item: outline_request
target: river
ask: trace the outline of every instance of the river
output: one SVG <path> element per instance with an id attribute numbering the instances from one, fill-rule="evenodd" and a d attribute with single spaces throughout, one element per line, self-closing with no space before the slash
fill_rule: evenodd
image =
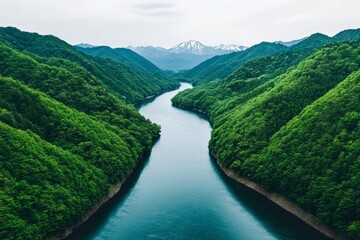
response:
<path id="1" fill-rule="evenodd" d="M 94 239 L 103 240 L 122 239 L 126 240 L 139 239 L 191 239 L 268 240 L 272 239 L 317 240 L 328 239 L 259 194 L 242 186 L 225 176 L 210 157 L 207 145 L 210 138 L 211 127 L 207 120 L 200 115 L 172 107 L 170 99 L 178 92 L 192 86 L 184 82 L 179 89 L 162 95 L 144 104 L 139 110 L 143 115 L 161 126 L 162 131 L 160 140 L 156 143 L 149 158 L 129 180 L 118 194 L 86 223 L 74 232 L 68 239 Z"/>

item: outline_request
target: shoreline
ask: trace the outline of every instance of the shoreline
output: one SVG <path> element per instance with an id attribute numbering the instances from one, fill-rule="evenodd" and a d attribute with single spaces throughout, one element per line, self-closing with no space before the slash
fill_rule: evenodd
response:
<path id="1" fill-rule="evenodd" d="M 120 181 L 113 185 L 110 189 L 107 195 L 106 195 L 100 199 L 101 200 L 96 203 L 96 205 L 91 208 L 84 216 L 80 221 L 64 229 L 62 232 L 47 238 L 45 239 L 52 240 L 60 240 L 64 239 L 72 234 L 73 231 L 82 225 L 90 219 L 92 215 L 93 215 L 106 203 L 119 192 L 125 181 L 129 178 L 130 174 L 124 181 Z"/>
<path id="2" fill-rule="evenodd" d="M 268 199 L 272 202 L 299 219 L 311 227 L 315 229 L 327 237 L 334 240 L 345 240 L 345 238 L 341 236 L 335 231 L 328 226 L 324 224 L 318 219 L 315 216 L 304 210 L 298 205 L 281 195 L 265 190 L 261 185 L 246 178 L 237 175 L 234 171 L 223 166 L 219 159 L 214 152 L 210 150 L 210 154 L 216 161 L 217 165 L 225 175 L 246 187 L 255 191 Z M 131 173 L 122 181 L 118 182 L 110 188 L 108 194 L 101 198 L 99 202 L 88 211 L 80 221 L 65 229 L 60 233 L 51 236 L 45 239 L 56 240 L 64 239 L 71 235 L 73 231 L 85 223 L 105 204 L 110 200 L 119 192 L 126 181 L 135 173 L 137 168 L 141 166 L 146 159 L 151 154 L 149 153 L 141 159 Z M 209 119 L 206 113 L 197 109 L 192 109 L 188 108 L 186 109 L 203 115 Z M 153 145 L 158 141 L 154 140 Z M 175 106 L 181 108 L 180 106 Z"/>
<path id="3" fill-rule="evenodd" d="M 123 186 L 127 181 L 131 180 L 132 176 L 136 175 L 139 169 L 142 169 L 146 163 L 146 162 L 150 155 L 153 147 L 160 138 L 160 134 L 154 138 L 152 145 L 150 150 L 145 151 L 132 171 L 126 176 L 124 180 L 120 181 L 113 185 L 112 185 L 107 194 L 100 199 L 79 221 L 65 228 L 60 232 L 49 236 L 44 239 L 49 240 L 61 240 L 65 239 L 71 235 L 73 231 L 80 227 L 88 221 L 93 215 L 97 213 L 100 208 L 102 207 L 116 195 L 119 193 Z"/>
<path id="4" fill-rule="evenodd" d="M 286 198 L 278 194 L 268 191 L 263 188 L 257 183 L 250 180 L 246 178 L 238 176 L 233 170 L 227 168 L 221 163 L 219 159 L 214 152 L 210 151 L 211 155 L 213 156 L 216 161 L 217 166 L 221 169 L 224 174 L 228 177 L 245 186 L 253 190 L 262 195 L 280 207 L 301 220 L 310 226 L 323 234 L 327 237 L 334 240 L 345 240 L 345 239 L 328 226 L 324 224 L 318 219 L 315 216 L 304 210 L 298 205 Z"/>
<path id="5" fill-rule="evenodd" d="M 150 150 L 144 152 L 138 163 L 135 167 L 124 180 L 120 181 L 113 185 L 112 185 L 107 194 L 100 199 L 78 222 L 64 229 L 60 232 L 49 236 L 45 239 L 50 240 L 62 240 L 70 236 L 73 232 L 75 230 L 80 227 L 88 221 L 93 215 L 97 213 L 100 208 L 110 200 L 117 194 L 119 193 L 124 183 L 130 179 L 133 174 L 136 174 L 137 170 L 142 168 L 146 160 L 150 155 L 153 147 L 160 138 L 160 132 L 159 135 L 153 139 L 153 142 Z M 138 110 L 143 104 L 152 99 L 154 99 L 158 96 L 166 92 L 172 91 L 177 89 L 180 87 L 175 87 L 175 89 L 164 90 L 153 95 L 146 97 L 135 105 Z"/>
<path id="6" fill-rule="evenodd" d="M 113 185 L 112 185 L 107 194 L 100 199 L 89 211 L 87 211 L 85 215 L 76 223 L 63 229 L 62 231 L 47 237 L 46 240 L 61 240 L 65 239 L 70 236 L 73 232 L 84 224 L 95 214 L 109 201 L 116 195 L 119 193 L 122 188 L 128 181 L 132 181 L 133 177 L 137 175 L 143 169 L 147 162 L 151 154 L 152 148 L 157 142 L 160 138 L 160 134 L 153 139 L 152 146 L 150 150 L 145 150 L 145 151 L 132 171 L 126 176 L 124 180 L 120 181 Z"/>
<path id="7" fill-rule="evenodd" d="M 147 96 L 133 104 L 133 106 L 137 109 L 138 109 L 145 103 L 167 92 L 173 91 L 179 89 L 180 86 L 175 86 L 177 87 L 166 89 L 164 89 L 152 95 Z"/>
<path id="8" fill-rule="evenodd" d="M 132 170 L 124 180 L 120 181 L 113 185 L 112 185 L 107 194 L 100 199 L 89 211 L 87 211 L 85 215 L 76 223 L 63 229 L 62 231 L 55 234 L 49 236 L 44 239 L 51 240 L 61 240 L 65 239 L 70 236 L 73 232 L 84 224 L 95 214 L 109 201 L 116 195 L 118 194 L 124 185 L 134 177 L 132 176 L 137 176 L 138 172 L 142 170 L 146 163 L 151 153 L 152 149 L 149 150 L 144 152 L 144 153 L 133 170 Z M 152 148 L 156 144 L 160 137 L 160 135 L 153 139 Z"/>
<path id="9" fill-rule="evenodd" d="M 323 223 L 313 215 L 303 209 L 298 205 L 291 201 L 285 197 L 275 193 L 266 190 L 257 183 L 250 180 L 246 178 L 239 176 L 232 170 L 227 168 L 221 163 L 219 159 L 213 151 L 209 149 L 211 156 L 216 160 L 216 164 L 226 176 L 232 179 L 246 187 L 253 190 L 262 195 L 289 213 L 293 215 L 301 220 L 327 237 L 334 240 L 347 240 L 343 236 L 339 235 L 336 231 L 331 228 Z M 207 113 L 199 109 L 179 105 L 173 103 L 174 106 L 206 116 L 212 126 L 212 124 L 209 117 Z"/>

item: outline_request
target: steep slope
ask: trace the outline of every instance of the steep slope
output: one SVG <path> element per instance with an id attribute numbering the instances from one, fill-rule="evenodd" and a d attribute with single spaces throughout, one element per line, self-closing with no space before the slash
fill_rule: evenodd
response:
<path id="1" fill-rule="evenodd" d="M 266 146 L 270 137 L 284 125 L 295 116 L 300 113 L 303 108 L 321 96 L 334 87 L 354 71 L 359 69 L 360 65 L 360 60 L 357 54 L 360 49 L 359 42 L 351 44 L 336 45 L 324 48 L 302 62 L 295 68 L 274 80 L 274 87 L 261 94 L 245 103 L 243 106 L 239 105 L 226 115 L 230 119 L 226 124 L 222 124 L 219 128 L 214 130 L 210 144 L 215 149 L 219 140 L 225 138 L 226 140 L 225 132 L 237 132 L 237 148 L 230 153 L 223 148 L 215 150 L 219 155 L 222 159 L 226 159 L 229 167 L 235 160 L 242 161 Z"/>
<path id="2" fill-rule="evenodd" d="M 327 44 L 332 42 L 332 40 L 329 36 L 319 33 L 317 33 L 312 35 L 300 42 L 296 44 L 291 46 L 289 49 L 289 51 L 299 51 L 309 49 L 317 49 L 326 45 Z"/>
<path id="3" fill-rule="evenodd" d="M 136 109 L 108 93 L 102 82 L 79 64 L 66 59 L 41 57 L 28 51 L 18 51 L 4 44 L 0 44 L 0 181 L 1 188 L 0 193 L 0 239 L 26 239 L 30 236 L 34 239 L 43 239 L 52 235 L 62 234 L 63 229 L 79 222 L 90 209 L 109 193 L 113 185 L 124 181 L 141 159 L 150 152 L 153 143 L 159 136 L 160 127 L 152 123 L 139 114 Z M 14 46 L 22 45 L 15 38 L 11 40 Z M 59 49 L 51 49 L 55 52 L 63 52 L 61 45 Z M 42 41 L 48 37 L 34 38 Z"/>
<path id="4" fill-rule="evenodd" d="M 198 109 L 208 114 L 212 118 L 220 113 L 231 109 L 236 105 L 241 103 L 267 90 L 267 87 L 273 86 L 272 79 L 284 73 L 289 68 L 296 65 L 311 54 L 311 51 L 302 51 L 298 52 L 285 52 L 276 54 L 271 56 L 255 58 L 248 61 L 230 75 L 223 81 L 215 81 L 201 85 L 183 92 L 174 97 L 173 100 L 177 105 L 183 107 L 183 108 Z M 221 108 L 217 108 L 218 104 L 222 106 Z M 226 100 L 224 104 L 220 101 Z"/>
<path id="5" fill-rule="evenodd" d="M 108 191 L 109 185 L 103 172 L 80 157 L 62 149 L 43 140 L 30 131 L 18 130 L 7 125 L 0 121 L 0 182 L 1 186 L 0 193 L 1 206 L 0 211 L 0 239 L 28 239 L 30 235 L 32 239 L 42 239 L 68 226 L 79 219 Z M 0 114 L 4 115 L 4 110 L 0 109 Z"/>
<path id="6" fill-rule="evenodd" d="M 0 41 L 20 51 L 26 51 L 44 57 L 53 57 L 65 59 L 77 63 L 86 69 L 106 86 L 107 90 L 117 97 L 131 103 L 137 103 L 149 96 L 160 92 L 178 87 L 178 83 L 174 81 L 170 81 L 159 79 L 151 75 L 146 72 L 131 68 L 127 66 L 108 59 L 95 58 L 82 53 L 63 41 L 53 36 L 43 36 L 33 33 L 22 32 L 15 28 L 8 27 L 6 28 L 0 28 Z"/>
<path id="7" fill-rule="evenodd" d="M 240 52 L 236 52 L 220 56 L 214 57 L 204 62 L 190 70 L 184 72 L 180 75 L 187 78 L 196 85 L 209 82 L 218 79 L 224 78 L 239 67 L 248 60 L 252 58 L 264 56 L 284 51 L 288 48 L 280 44 L 270 43 L 264 42 L 249 48 L 244 51 Z"/>
<path id="8" fill-rule="evenodd" d="M 142 156 L 144 148 L 149 149 L 151 145 L 134 149 L 140 145 L 128 132 L 101 120 L 96 120 L 90 116 L 72 109 L 50 98 L 44 94 L 26 87 L 21 83 L 10 78 L 0 77 L 0 109 L 1 134 L 0 139 L 1 176 L 1 185 L 6 187 L 1 189 L 1 199 L 5 200 L 0 220 L 6 223 L 1 227 L 0 235 L 3 240 L 15 235 L 19 238 L 23 236 L 30 236 L 34 239 L 42 239 L 51 234 L 60 233 L 63 228 L 72 225 L 81 219 L 109 190 L 111 185 L 124 180 L 132 171 L 136 164 Z M 137 128 L 143 131 L 132 129 L 137 135 L 144 134 L 146 139 L 147 124 L 144 119 Z M 43 195 L 43 199 L 38 198 Z"/>
<path id="9" fill-rule="evenodd" d="M 360 38 L 360 28 L 356 29 L 351 29 L 342 31 L 337 34 L 332 38 L 333 40 L 333 42 L 341 42 L 348 41 L 359 40 Z"/>
<path id="10" fill-rule="evenodd" d="M 138 71 L 146 74 L 148 79 L 150 78 L 155 81 L 159 84 L 163 84 L 164 86 L 172 84 L 174 86 L 179 86 L 179 82 L 170 76 L 172 75 L 167 74 L 155 65 L 143 57 L 129 49 L 123 48 L 117 48 L 113 49 L 109 47 L 105 46 L 99 47 L 85 48 L 77 47 L 77 49 L 86 54 L 95 57 L 104 58 L 108 58 L 113 60 L 116 62 L 120 63 Z M 160 91 L 170 90 L 167 88 Z"/>
<path id="11" fill-rule="evenodd" d="M 245 64 L 223 82 L 216 82 L 199 86 L 179 94 L 172 100 L 175 105 L 204 112 L 210 117 L 213 125 L 213 131 L 209 146 L 224 165 L 236 171 L 240 175 L 260 183 L 268 189 L 282 194 L 290 198 L 344 235 L 356 240 L 360 233 L 360 226 L 357 211 L 360 185 L 354 169 L 358 169 L 359 156 L 356 149 L 359 130 L 359 120 L 356 114 L 360 105 L 359 95 L 360 41 L 348 43 L 334 44 L 325 47 L 303 60 L 310 52 L 288 52 L 272 56 L 267 58 L 269 65 L 266 65 L 265 58 L 255 59 Z M 320 115 L 305 115 L 311 106 L 315 106 Z M 334 172 L 347 173 L 341 178 L 336 178 Z M 336 200 L 328 206 L 330 196 L 336 196 Z M 308 139 L 303 133 L 300 128 L 312 136 Z M 321 149 L 324 145 L 334 149 Z M 347 123 L 350 129 L 344 132 Z M 321 189 L 327 189 L 322 195 Z M 304 198 L 301 193 L 307 193 Z M 318 179 L 316 174 L 321 174 Z M 317 185 L 312 181 L 317 181 Z"/>
<path id="12" fill-rule="evenodd" d="M 91 56 L 105 58 L 109 58 L 115 61 L 123 64 L 133 68 L 152 73 L 156 73 L 160 74 L 163 73 L 162 70 L 143 57 L 129 49 L 123 48 L 112 48 L 105 46 L 101 46 L 97 47 L 93 47 L 89 48 L 81 47 L 77 47 L 75 48 Z"/>
<path id="13" fill-rule="evenodd" d="M 140 132 L 143 137 L 133 143 L 140 141 L 140 146 L 132 146 L 133 150 L 137 149 L 137 154 L 141 154 L 143 150 L 141 146 L 145 146 L 149 147 L 152 138 L 156 137 L 156 127 L 152 126 L 149 122 L 144 121 L 144 118 L 137 113 L 135 109 L 123 103 L 109 94 L 98 81 L 84 69 L 78 65 L 70 62 L 53 58 L 49 59 L 42 58 L 34 59 L 3 45 L 0 45 L 0 54 L 2 57 L 0 60 L 0 74 L 20 80 L 27 85 L 38 90 L 46 93 L 53 98 L 63 103 L 68 106 L 107 122 L 115 126 L 120 129 L 126 129 L 129 134 L 134 135 L 133 138 L 137 137 Z M 136 126 L 145 126 L 142 131 Z M 148 130 L 153 129 L 153 131 Z"/>
<path id="14" fill-rule="evenodd" d="M 314 51 L 330 43 L 358 40 L 360 39 L 360 29 L 355 29 L 353 30 L 346 30 L 339 33 L 331 38 L 323 34 L 319 33 L 314 34 L 308 37 L 294 42 L 297 44 L 288 44 L 290 45 L 287 49 L 282 42 L 277 42 L 271 44 L 267 43 L 262 43 L 249 48 L 243 52 L 234 53 L 226 55 L 214 57 L 185 72 L 181 73 L 180 75 L 196 85 L 215 80 L 222 80 L 248 60 L 253 58 L 271 55 L 279 52 L 286 51 L 298 52 L 299 51 L 310 50 Z M 283 48 L 279 47 L 280 44 Z"/>
<path id="15" fill-rule="evenodd" d="M 269 146 L 259 154 L 248 159 L 241 168 L 253 174 L 256 181 L 261 182 L 269 189 L 273 189 L 283 194 L 287 194 L 305 208 L 321 218 L 324 222 L 341 230 L 344 235 L 357 240 L 360 236 L 360 147 L 360 71 L 357 71 L 328 93 L 307 107 L 272 137 Z"/>

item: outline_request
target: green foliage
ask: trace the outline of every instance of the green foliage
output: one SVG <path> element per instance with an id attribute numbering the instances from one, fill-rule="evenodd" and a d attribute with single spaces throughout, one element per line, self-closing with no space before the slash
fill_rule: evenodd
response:
<path id="1" fill-rule="evenodd" d="M 130 67 L 145 71 L 152 73 L 156 73 L 164 76 L 164 72 L 159 68 L 149 61 L 143 57 L 129 49 L 123 48 L 115 48 L 115 49 L 105 46 L 98 47 L 93 47 L 89 48 L 75 47 L 80 51 L 95 57 L 108 58 L 112 59 L 117 62 L 121 63 Z"/>
<path id="2" fill-rule="evenodd" d="M 235 170 L 239 174 L 262 184 L 265 188 L 285 195 L 349 238 L 356 239 L 360 236 L 359 220 L 360 198 L 359 172 L 360 166 L 360 141 L 360 97 L 360 41 L 328 45 L 306 58 L 311 51 L 287 52 L 251 60 L 244 64 L 224 81 L 214 82 L 196 87 L 178 94 L 172 99 L 175 105 L 204 112 L 210 117 L 213 127 L 212 137 L 208 146 L 217 155 L 224 165 Z"/>
<path id="3" fill-rule="evenodd" d="M 0 28 L 0 41 L 19 51 L 24 51 L 44 57 L 48 58 L 53 57 L 65 59 L 78 64 L 84 68 L 104 84 L 107 90 L 117 97 L 131 103 L 136 104 L 142 101 L 148 96 L 154 95 L 160 92 L 175 88 L 179 86 L 178 82 L 169 78 L 159 77 L 151 73 L 135 68 L 131 68 L 121 63 L 109 59 L 97 58 L 84 54 L 65 42 L 53 36 L 44 36 L 34 33 L 23 32 L 15 28 L 8 27 L 6 28 Z"/>
<path id="4" fill-rule="evenodd" d="M 43 239 L 50 233 L 55 233 L 60 229 L 64 228 L 80 219 L 102 196 L 106 194 L 110 186 L 103 172 L 84 159 L 47 142 L 29 130 L 25 131 L 17 130 L 1 122 L 0 123 L 0 235 L 0 239 L 30 239 Z"/>
<path id="5" fill-rule="evenodd" d="M 238 136 L 236 141 L 239 152 L 235 151 L 229 152 L 224 149 L 220 148 L 219 153 L 224 155 L 224 158 L 234 157 L 239 161 L 243 161 L 244 159 L 257 152 L 267 145 L 268 139 L 286 123 L 300 112 L 304 107 L 323 95 L 340 82 L 348 75 L 359 68 L 360 62 L 358 55 L 358 43 L 331 46 L 321 49 L 315 54 L 308 58 L 286 74 L 276 79 L 274 87 L 261 94 L 257 97 L 250 100 L 243 106 L 237 106 L 228 118 L 233 119 L 229 121 L 213 131 L 213 136 L 210 146 L 216 146 L 217 139 L 227 138 L 220 135 L 226 132 L 236 130 Z"/>
<path id="6" fill-rule="evenodd" d="M 359 40 L 360 38 L 360 29 L 348 29 L 350 30 L 346 30 L 342 31 L 334 36 L 333 38 L 333 42 L 341 42 L 350 41 Z"/>
<path id="7" fill-rule="evenodd" d="M 232 53 L 215 57 L 205 61 L 197 66 L 189 70 L 182 73 L 181 76 L 185 78 L 191 79 L 191 82 L 196 85 L 205 83 L 219 79 L 223 79 L 239 67 L 248 60 L 257 57 L 265 56 L 284 51 L 288 48 L 280 44 L 263 42 L 245 50 L 246 51 L 236 52 Z"/>
<path id="8" fill-rule="evenodd" d="M 297 64 L 311 53 L 310 51 L 302 51 L 298 52 L 290 52 L 280 53 L 265 57 L 254 58 L 248 61 L 227 77 L 225 81 L 214 81 L 194 88 L 190 90 L 181 92 L 176 96 L 172 100 L 175 104 L 184 108 L 197 109 L 207 113 L 211 119 L 215 116 L 219 115 L 220 112 L 225 112 L 231 109 L 235 106 L 245 102 L 249 99 L 265 91 L 269 87 L 273 86 L 273 78 L 285 72 L 288 68 Z"/>
<path id="9" fill-rule="evenodd" d="M 29 86 L 45 93 L 68 106 L 93 116 L 114 126 L 119 129 L 126 129 L 126 132 L 120 130 L 120 134 L 130 140 L 128 142 L 133 143 L 132 148 L 137 150 L 138 156 L 143 151 L 142 147 L 136 145 L 136 137 L 143 147 L 151 145 L 152 139 L 156 137 L 159 130 L 157 126 L 152 125 L 137 113 L 135 109 L 123 103 L 106 92 L 105 88 L 90 74 L 84 69 L 78 65 L 68 61 L 54 58 L 46 59 L 37 57 L 37 61 L 6 46 L 0 44 L 0 55 L 3 56 L 0 60 L 0 66 L 2 75 L 11 77 L 22 81 Z M 138 134 L 143 137 L 138 138 Z M 42 63 L 37 62 L 42 61 Z"/>
<path id="10" fill-rule="evenodd" d="M 263 183 L 270 189 L 286 194 L 304 207 L 318 216 L 326 223 L 342 231 L 343 234 L 356 240 L 360 235 L 360 227 L 357 223 L 360 215 L 360 80 L 360 70 L 348 77 L 332 90 L 308 106 L 298 115 L 271 137 L 270 144 L 259 154 L 247 159 L 243 164 L 242 169 L 254 175 L 255 180 Z"/>
<path id="11" fill-rule="evenodd" d="M 130 173 L 144 153 L 150 149 L 152 142 L 152 138 L 146 131 L 147 124 L 132 127 L 132 134 L 106 122 L 98 121 L 83 113 L 73 110 L 50 98 L 26 87 L 19 82 L 6 78 L 0 77 L 0 121 L 19 129 L 25 130 L 40 143 L 35 146 L 30 145 L 29 140 L 17 139 L 14 134 L 10 133 L 9 126 L 1 133 L 0 139 L 4 139 L 0 147 L 1 163 L 5 164 L 8 160 L 12 165 L 6 165 L 6 171 L 1 169 L 1 174 L 9 172 L 15 183 L 9 186 L 9 191 L 16 187 L 16 181 L 27 183 L 31 180 L 31 186 L 26 186 L 26 192 L 16 192 L 11 195 L 16 206 L 15 211 L 21 215 L 12 218 L 13 212 L 0 220 L 8 222 L 2 230 L 2 239 L 9 237 L 13 228 L 17 226 L 11 223 L 16 220 L 21 224 L 17 230 L 19 236 L 29 234 L 25 231 L 30 231 L 34 239 L 39 239 L 55 231 L 59 231 L 66 226 L 74 223 L 107 192 L 110 185 L 118 181 L 123 181 Z M 54 174 L 55 170 L 40 166 L 37 161 L 42 161 L 42 157 L 57 158 L 62 161 L 73 161 L 72 158 L 80 159 L 83 164 L 90 166 L 89 170 L 83 171 L 79 174 L 77 169 L 69 168 L 67 174 L 66 181 Z M 81 176 L 91 170 L 101 175 L 101 180 L 96 184 L 86 178 L 81 179 Z M 52 157 L 52 152 L 47 151 L 46 146 L 51 146 L 62 151 L 66 150 L 67 156 L 58 156 Z M 86 185 L 82 186 L 81 193 L 74 194 L 77 188 L 71 189 L 85 180 L 90 186 Z M 60 199 L 64 201 L 75 201 L 70 208 L 67 203 L 57 204 Z M 36 200 L 45 193 L 47 195 L 43 199 L 48 205 L 42 206 L 42 200 Z M 63 186 L 58 189 L 52 189 L 54 184 Z M 24 168 L 19 169 L 19 165 L 26 161 Z M 14 140 L 9 140 L 9 135 L 14 136 Z M 20 199 L 29 199 L 27 204 Z M 25 208 L 31 209 L 31 213 L 27 213 Z M 7 202 L 3 204 L 5 208 L 9 207 Z M 86 177 L 94 178 L 93 174 Z M 21 151 L 26 146 L 26 152 Z M 15 143 L 5 145 L 11 141 Z M 45 148 L 45 150 L 38 150 L 38 148 Z M 53 177 L 51 181 L 45 179 Z M 61 172 L 61 168 L 56 170 Z"/>
<path id="12" fill-rule="evenodd" d="M 87 115 L 76 111 L 61 104 L 44 95 L 30 89 L 20 83 L 8 78 L 0 78 L 0 98 L 1 100 L 0 107 L 14 116 L 15 121 L 13 127 L 25 130 L 29 129 L 43 139 L 53 144 L 82 157 L 101 169 L 107 174 L 110 183 L 115 183 L 116 181 L 124 179 L 135 165 L 138 155 L 131 156 L 129 148 L 121 136 L 127 136 L 118 129 L 117 134 L 106 128 L 105 124 L 94 120 Z"/>
<path id="13" fill-rule="evenodd" d="M 185 71 L 179 74 L 179 76 L 196 85 L 206 83 L 217 80 L 224 80 L 227 76 L 240 67 L 249 60 L 259 57 L 267 56 L 282 52 L 300 52 L 304 51 L 309 53 L 313 52 L 329 43 L 333 43 L 357 40 L 360 40 L 360 29 L 355 29 L 353 30 L 346 30 L 339 33 L 331 38 L 323 34 L 317 33 L 312 35 L 298 43 L 288 48 L 280 44 L 264 42 L 253 46 L 242 52 L 237 52 L 220 56 L 217 56 L 205 61 L 197 66 L 187 71 Z M 285 65 L 286 61 L 284 61 Z"/>
<path id="14" fill-rule="evenodd" d="M 127 78 L 123 81 L 118 80 L 126 77 L 122 72 L 130 73 L 144 81 L 148 80 L 146 74 L 107 59 L 97 59 L 83 54 L 55 37 L 24 33 L 12 28 L 0 28 L 0 46 L 0 227 L 0 239 L 11 239 L 43 239 L 52 234 L 56 234 L 81 219 L 109 190 L 110 186 L 117 182 L 122 181 L 130 174 L 138 162 L 149 152 L 154 141 L 159 137 L 160 127 L 141 116 L 134 107 L 126 104 L 108 91 L 115 92 L 115 88 L 104 86 L 103 79 L 94 75 L 101 75 L 98 70 L 113 74 L 116 87 L 123 87 L 123 91 L 136 102 L 149 94 L 169 86 L 174 87 L 177 83 L 164 86 L 155 82 L 149 83 L 155 87 L 147 91 L 145 82 L 139 82 L 132 78 Z M 17 50 L 8 46 L 15 46 Z"/>
<path id="15" fill-rule="evenodd" d="M 294 45 L 290 47 L 291 51 L 299 51 L 307 49 L 318 49 L 323 46 L 332 42 L 332 39 L 329 37 L 325 35 L 320 33 L 317 33 L 310 36 L 297 44 Z"/>

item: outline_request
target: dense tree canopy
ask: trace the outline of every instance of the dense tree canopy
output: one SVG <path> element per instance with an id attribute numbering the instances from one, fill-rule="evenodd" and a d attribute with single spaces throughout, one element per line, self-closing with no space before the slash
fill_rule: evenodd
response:
<path id="1" fill-rule="evenodd" d="M 284 51 L 288 48 L 280 44 L 263 42 L 249 48 L 244 51 L 239 52 L 235 52 L 228 54 L 217 56 L 205 61 L 197 66 L 189 70 L 185 71 L 180 75 L 188 80 L 196 85 L 224 78 L 248 60 L 253 58 L 258 57 L 269 55 L 279 52 Z"/>
<path id="2" fill-rule="evenodd" d="M 202 111 L 211 118 L 213 129 L 209 147 L 219 158 L 224 165 L 234 170 L 239 174 L 259 183 L 269 190 L 285 195 L 349 238 L 356 239 L 360 238 L 359 200 L 360 192 L 359 169 L 360 100 L 359 96 L 360 78 L 360 41 L 354 41 L 341 44 L 329 44 L 308 57 L 311 51 L 305 50 L 294 52 L 287 52 L 251 60 L 244 64 L 224 81 L 212 82 L 180 93 L 173 98 L 173 103 L 180 107 Z"/>
<path id="3" fill-rule="evenodd" d="M 107 59 L 99 59 L 85 55 L 64 42 L 54 37 L 25 33 L 13 28 L 0 28 L 0 85 L 0 239 L 40 239 L 59 233 L 67 227 L 78 222 L 101 198 L 107 194 L 113 184 L 124 181 L 143 157 L 148 154 L 154 141 L 159 137 L 160 127 L 141 116 L 134 107 L 125 103 L 123 96 L 134 104 L 149 95 L 178 86 L 177 82 L 166 78 L 158 79 L 146 73 Z M 108 81 L 111 75 L 115 87 L 111 88 Z"/>
<path id="4" fill-rule="evenodd" d="M 360 29 L 354 29 L 352 30 L 345 30 L 337 34 L 333 37 L 329 37 L 323 34 L 316 33 L 304 39 L 298 43 L 289 47 L 285 47 L 284 45 L 277 43 L 271 43 L 263 42 L 249 48 L 244 51 L 231 53 L 226 55 L 216 56 L 208 60 L 189 70 L 177 74 L 184 79 L 196 85 L 207 83 L 213 81 L 226 79 L 227 76 L 249 60 L 260 57 L 272 55 L 277 53 L 284 52 L 314 51 L 330 43 L 349 41 L 360 39 Z"/>
<path id="5" fill-rule="evenodd" d="M 35 54 L 47 58 L 54 57 L 68 60 L 78 64 L 84 68 L 94 76 L 105 86 L 108 91 L 120 99 L 130 103 L 136 104 L 140 102 L 148 96 L 151 96 L 163 91 L 175 88 L 179 86 L 179 82 L 163 76 L 159 76 L 143 69 L 134 68 L 122 63 L 113 61 L 112 59 L 97 58 L 84 54 L 65 42 L 53 36 L 42 36 L 36 33 L 23 32 L 15 28 L 8 27 L 6 28 L 0 28 L 0 41 L 17 50 L 29 54 Z"/>

